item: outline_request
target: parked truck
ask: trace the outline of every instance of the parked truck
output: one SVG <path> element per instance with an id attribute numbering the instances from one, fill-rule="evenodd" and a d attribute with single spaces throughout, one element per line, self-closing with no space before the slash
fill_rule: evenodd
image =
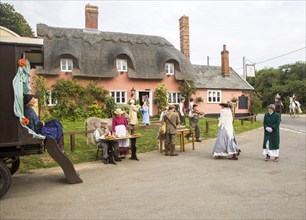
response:
<path id="1" fill-rule="evenodd" d="M 18 67 L 18 61 L 23 57 L 27 59 L 30 63 L 32 68 L 39 66 L 43 67 L 43 39 L 21 37 L 7 29 L 0 26 L 0 110 L 0 198 L 6 194 L 10 187 L 11 181 L 12 181 L 11 176 L 17 172 L 20 164 L 20 156 L 35 154 L 41 154 L 46 149 L 52 158 L 60 165 L 63 170 L 68 183 L 80 183 L 83 181 L 75 170 L 73 165 L 65 153 L 62 152 L 57 146 L 55 139 L 48 137 L 42 139 L 35 137 L 20 123 L 20 119 L 14 113 L 14 105 L 15 95 L 13 85 L 13 80 L 16 75 Z"/>

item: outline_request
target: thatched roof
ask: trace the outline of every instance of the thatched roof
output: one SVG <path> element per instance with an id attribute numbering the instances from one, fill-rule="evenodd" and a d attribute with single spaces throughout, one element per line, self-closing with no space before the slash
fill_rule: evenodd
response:
<path id="1" fill-rule="evenodd" d="M 147 79 L 162 79 L 166 77 L 165 68 L 166 61 L 173 61 L 175 65 L 175 78 L 178 80 L 188 79 L 194 70 L 192 65 L 188 59 L 168 41 L 162 37 L 154 36 L 133 34 L 110 32 L 103 32 L 96 30 L 50 27 L 43 24 L 37 24 L 37 33 L 38 37 L 44 38 L 44 67 L 43 74 L 59 74 L 59 60 L 64 56 L 72 56 L 74 60 L 74 65 L 73 76 L 80 76 L 110 78 L 117 76 L 116 63 L 116 57 L 120 55 L 127 55 L 129 69 L 128 74 L 128 78 Z"/>
<path id="2" fill-rule="evenodd" d="M 195 72 L 195 83 L 195 87 L 198 89 L 206 89 L 239 90 L 253 90 L 255 89 L 231 68 L 230 69 L 230 76 L 228 77 L 224 77 L 221 71 L 221 66 L 215 66 L 197 65 L 193 65 Z"/>

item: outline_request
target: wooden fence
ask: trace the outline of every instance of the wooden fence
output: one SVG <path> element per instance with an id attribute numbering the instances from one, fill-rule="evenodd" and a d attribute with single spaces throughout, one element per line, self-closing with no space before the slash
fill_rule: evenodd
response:
<path id="1" fill-rule="evenodd" d="M 251 121 L 252 125 L 256 120 L 256 115 L 251 116 L 237 117 L 235 117 L 234 120 L 239 120 L 241 121 L 241 125 L 245 124 L 244 123 L 244 121 Z M 209 131 L 209 125 L 212 123 L 217 123 L 220 121 L 217 119 L 213 119 L 215 120 L 210 120 L 206 121 L 206 127 L 205 131 L 207 135 Z"/>

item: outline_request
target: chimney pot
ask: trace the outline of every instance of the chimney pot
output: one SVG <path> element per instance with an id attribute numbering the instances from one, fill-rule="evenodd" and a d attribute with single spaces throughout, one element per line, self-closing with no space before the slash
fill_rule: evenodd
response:
<path id="1" fill-rule="evenodd" d="M 98 10 L 98 6 L 95 6 L 88 4 L 85 7 L 85 27 L 88 28 L 94 29 L 98 29 L 98 14 L 99 14 Z"/>
<path id="2" fill-rule="evenodd" d="M 223 45 L 223 51 L 221 53 L 221 68 L 222 74 L 225 76 L 223 77 L 228 77 L 230 76 L 229 61 L 229 53 L 226 49 L 226 45 Z"/>
<path id="3" fill-rule="evenodd" d="M 181 51 L 189 60 L 190 58 L 190 50 L 189 33 L 189 17 L 185 15 L 179 19 L 180 29 L 180 45 Z"/>

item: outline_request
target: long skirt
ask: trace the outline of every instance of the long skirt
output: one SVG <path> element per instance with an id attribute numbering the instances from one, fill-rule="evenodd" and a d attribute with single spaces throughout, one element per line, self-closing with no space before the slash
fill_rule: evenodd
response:
<path id="1" fill-rule="evenodd" d="M 217 139 L 216 140 L 213 150 L 213 157 L 222 156 L 227 156 L 231 155 L 236 154 L 238 153 L 238 149 L 235 137 L 231 139 L 229 138 L 225 129 L 220 127 L 218 131 Z"/>
<path id="2" fill-rule="evenodd" d="M 279 149 L 275 150 L 270 150 L 269 147 L 269 139 L 266 143 L 266 149 L 263 149 L 263 155 L 266 155 L 264 156 L 269 155 L 271 157 L 279 157 Z"/>

